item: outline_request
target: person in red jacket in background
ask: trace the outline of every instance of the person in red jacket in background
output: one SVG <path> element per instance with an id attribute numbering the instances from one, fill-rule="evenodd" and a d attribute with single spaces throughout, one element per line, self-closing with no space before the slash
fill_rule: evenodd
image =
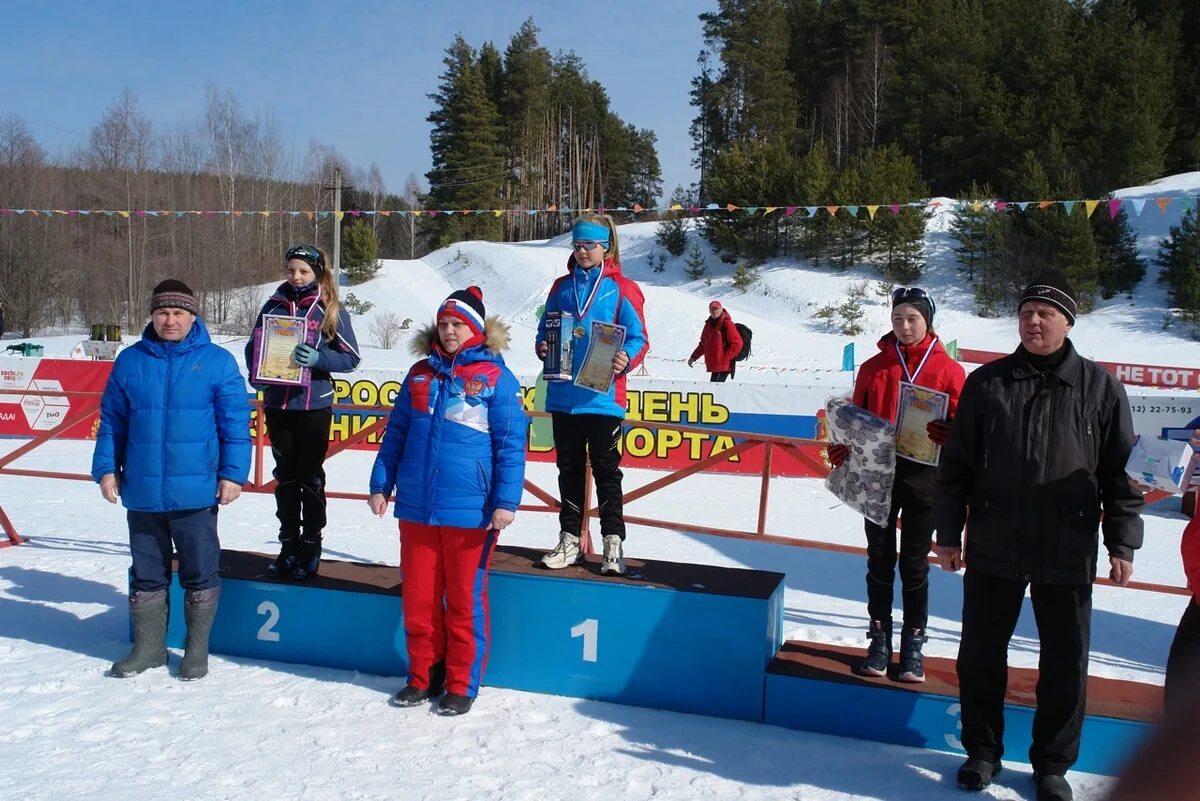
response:
<path id="1" fill-rule="evenodd" d="M 897 559 L 896 521 L 902 515 L 899 566 L 902 585 L 903 611 L 899 680 L 911 682 L 924 682 L 922 647 L 926 639 L 929 558 L 933 529 L 931 516 L 937 468 L 898 456 L 888 526 L 880 526 L 865 519 L 868 554 L 867 588 L 869 620 L 867 657 L 858 670 L 862 675 L 885 676 L 893 654 L 892 635 L 893 584 Z M 932 297 L 922 288 L 896 288 L 892 298 L 892 330 L 877 342 L 880 352 L 862 364 L 855 383 L 852 402 L 879 417 L 895 423 L 901 384 L 907 382 L 949 394 L 948 420 L 930 422 L 926 430 L 931 441 L 940 446 L 948 442 L 950 426 L 965 380 L 965 370 L 947 353 L 931 327 L 936 307 Z M 843 464 L 850 453 L 845 445 L 830 446 L 828 457 L 835 469 Z"/>
<path id="2" fill-rule="evenodd" d="M 1184 530 L 1181 542 L 1181 551 L 1188 587 L 1192 592 L 1192 597 L 1181 618 L 1171 646 L 1166 667 L 1165 686 L 1165 707 L 1168 714 L 1172 714 L 1191 695 L 1200 694 L 1200 515 L 1195 515 L 1188 523 Z M 1200 451 L 1200 430 L 1195 430 L 1192 435 L 1191 444 L 1194 450 Z M 1200 458 L 1200 452 L 1192 457 Z"/>
<path id="3" fill-rule="evenodd" d="M 689 368 L 703 354 L 706 370 L 711 373 L 711 382 L 723 382 L 735 375 L 736 367 L 734 359 L 742 350 L 743 340 L 731 317 L 719 301 L 713 300 L 709 306 L 709 316 L 704 322 L 699 343 L 688 360 Z"/>

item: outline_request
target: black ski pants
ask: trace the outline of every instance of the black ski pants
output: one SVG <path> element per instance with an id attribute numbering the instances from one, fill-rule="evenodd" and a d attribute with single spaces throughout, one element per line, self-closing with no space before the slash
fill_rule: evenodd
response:
<path id="1" fill-rule="evenodd" d="M 1036 688 L 1036 707 L 1029 758 L 1035 772 L 1061 776 L 1076 763 L 1078 755 L 1086 703 L 1092 596 L 1092 585 L 1031 584 L 1030 596 L 1039 636 L 1039 673 Z M 957 666 L 961 705 L 962 743 L 969 756 L 996 762 L 1003 756 L 1004 704 L 1007 685 L 1007 649 L 1021 611 L 1027 583 L 988 575 L 968 567 L 964 579 L 962 630 Z"/>
<path id="2" fill-rule="evenodd" d="M 899 479 L 894 485 L 891 512 L 886 526 L 880 526 L 869 520 L 864 521 L 868 554 L 867 587 L 869 619 L 891 624 L 894 593 L 894 580 L 897 562 L 897 517 L 901 518 L 899 557 L 904 623 L 905 628 L 926 628 L 928 612 L 928 557 L 931 549 L 933 528 L 931 503 Z"/>
<path id="3" fill-rule="evenodd" d="M 286 410 L 267 408 L 264 414 L 276 466 L 272 474 L 277 481 L 275 496 L 280 527 L 279 541 L 286 543 L 302 539 L 308 542 L 320 542 L 322 529 L 326 526 L 325 472 L 322 467 L 328 448 L 332 409 Z"/>
<path id="4" fill-rule="evenodd" d="M 1186 700 L 1200 693 L 1200 601 L 1192 597 L 1182 616 L 1171 646 L 1166 667 L 1165 688 L 1165 712 L 1170 715 L 1181 709 L 1187 709 Z"/>
<path id="5" fill-rule="evenodd" d="M 553 412 L 552 419 L 561 502 L 560 517 L 560 530 L 577 536 L 581 532 L 584 498 L 585 468 L 590 458 L 599 506 L 601 536 L 617 535 L 623 541 L 626 535 L 623 512 L 621 457 L 622 419 L 614 416 L 591 414 L 572 414 Z"/>

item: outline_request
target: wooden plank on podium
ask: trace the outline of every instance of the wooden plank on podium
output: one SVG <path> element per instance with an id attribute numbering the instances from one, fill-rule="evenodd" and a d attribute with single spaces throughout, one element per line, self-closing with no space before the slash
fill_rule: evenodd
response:
<path id="1" fill-rule="evenodd" d="M 756 721 L 762 721 L 764 672 L 782 640 L 782 573 L 655 561 L 627 560 L 630 577 L 601 576 L 598 561 L 553 572 L 537 567 L 542 551 L 501 545 L 494 554 L 489 586 L 492 629 L 491 652 L 483 684 Z M 210 640 L 213 653 L 403 676 L 407 671 L 398 567 L 323 560 L 318 577 L 302 583 L 265 577 L 269 555 L 222 550 L 222 597 Z M 168 644 L 179 649 L 185 641 L 181 590 L 173 583 Z"/>
<path id="2" fill-rule="evenodd" d="M 765 722 L 796 729 L 965 754 L 958 737 L 961 728 L 957 678 L 953 658 L 925 657 L 926 683 L 920 684 L 899 683 L 893 678 L 863 678 L 852 671 L 865 655 L 862 649 L 819 643 L 788 641 L 768 667 L 766 681 Z M 1091 677 L 1088 686 L 1088 704 L 1077 770 L 1114 776 L 1149 731 L 1162 706 L 1162 687 L 1135 682 Z M 1010 667 L 1005 717 L 1005 760 L 1027 762 L 1031 737 L 1037 670 Z"/>

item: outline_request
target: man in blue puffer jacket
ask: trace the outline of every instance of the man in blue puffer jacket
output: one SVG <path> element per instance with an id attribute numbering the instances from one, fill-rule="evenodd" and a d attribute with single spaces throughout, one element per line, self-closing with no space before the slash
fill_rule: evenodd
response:
<path id="1" fill-rule="evenodd" d="M 156 287 L 150 304 L 151 320 L 137 344 L 118 355 L 103 396 L 91 473 L 106 500 L 126 506 L 133 564 L 129 603 L 134 626 L 134 646 L 129 656 L 113 665 L 112 675 L 124 678 L 167 663 L 166 637 L 172 545 L 178 554 L 180 583 L 185 592 L 186 649 L 179 676 L 184 681 L 207 675 L 208 641 L 220 591 L 217 508 L 238 498 L 250 468 L 249 408 L 242 378 L 232 355 L 211 342 L 202 320 L 196 314 L 198 304 L 193 292 L 180 280 L 165 280 Z"/>

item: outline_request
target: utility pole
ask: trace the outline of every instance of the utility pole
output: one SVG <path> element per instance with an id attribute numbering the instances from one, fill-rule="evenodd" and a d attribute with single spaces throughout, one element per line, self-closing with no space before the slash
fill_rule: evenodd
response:
<path id="1" fill-rule="evenodd" d="M 332 260 L 333 277 L 335 286 L 340 285 L 340 258 L 341 236 L 341 219 L 342 207 L 341 203 L 342 181 L 340 166 L 335 166 L 334 207 L 333 255 Z"/>

